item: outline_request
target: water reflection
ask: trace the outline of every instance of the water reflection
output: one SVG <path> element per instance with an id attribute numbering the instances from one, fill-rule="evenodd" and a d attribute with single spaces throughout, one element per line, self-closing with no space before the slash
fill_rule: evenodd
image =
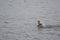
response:
<path id="1" fill-rule="evenodd" d="M 43 27 L 44 26 L 41 26 L 37 25 L 38 30 L 40 30 L 41 31 Z"/>

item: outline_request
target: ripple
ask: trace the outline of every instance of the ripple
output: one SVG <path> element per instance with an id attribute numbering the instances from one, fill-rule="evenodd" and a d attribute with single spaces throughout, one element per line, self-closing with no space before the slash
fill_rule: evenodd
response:
<path id="1" fill-rule="evenodd" d="M 57 34 L 57 36 L 60 36 L 60 34 Z"/>
<path id="2" fill-rule="evenodd" d="M 60 25 L 46 25 L 46 26 L 42 28 L 56 28 L 60 27 Z"/>
<path id="3" fill-rule="evenodd" d="M 35 37 L 35 38 L 32 39 L 34 40 L 40 40 L 40 39 Z"/>

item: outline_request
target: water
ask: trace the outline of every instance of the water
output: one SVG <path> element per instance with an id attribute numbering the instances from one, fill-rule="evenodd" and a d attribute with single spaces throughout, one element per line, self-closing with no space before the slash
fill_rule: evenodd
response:
<path id="1" fill-rule="evenodd" d="M 60 22 L 60 18 L 59 20 L 60 17 L 60 13 L 59 15 L 60 11 L 60 7 L 59 3 L 60 5 L 60 0 L 0 0 L 0 40 L 60 40 L 60 24 L 59 26 Z M 38 28 L 37 26 L 37 22 L 38 20 L 42 20 L 40 21 L 45 25 L 47 26 L 43 28 Z"/>

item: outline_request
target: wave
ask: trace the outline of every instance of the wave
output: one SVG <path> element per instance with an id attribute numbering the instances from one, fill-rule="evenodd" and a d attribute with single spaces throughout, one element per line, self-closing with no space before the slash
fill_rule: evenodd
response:
<path id="1" fill-rule="evenodd" d="M 43 28 L 53 28 L 60 27 L 60 25 L 47 25 L 43 26 Z"/>
<path id="2" fill-rule="evenodd" d="M 56 28 L 60 27 L 60 25 L 45 25 L 41 26 L 37 26 L 40 28 Z"/>

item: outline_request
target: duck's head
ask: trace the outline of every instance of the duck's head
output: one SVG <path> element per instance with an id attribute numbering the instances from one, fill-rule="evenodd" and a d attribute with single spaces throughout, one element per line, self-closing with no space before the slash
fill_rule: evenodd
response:
<path id="1" fill-rule="evenodd" d="M 41 24 L 39 20 L 38 21 L 38 25 L 40 25 Z"/>

